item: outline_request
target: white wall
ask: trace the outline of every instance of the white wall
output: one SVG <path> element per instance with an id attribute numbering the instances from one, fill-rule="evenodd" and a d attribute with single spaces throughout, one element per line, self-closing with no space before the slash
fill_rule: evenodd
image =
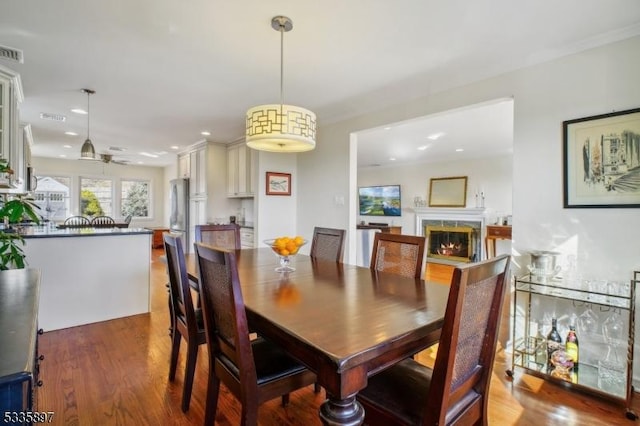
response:
<path id="1" fill-rule="evenodd" d="M 497 157 L 485 158 L 479 160 L 435 163 L 387 167 L 367 167 L 358 169 L 357 187 L 374 185 L 401 184 L 401 192 L 402 216 L 396 217 L 358 216 L 358 221 L 373 222 L 382 222 L 402 226 L 402 234 L 415 234 L 414 197 L 419 196 L 424 200 L 428 200 L 430 179 L 439 177 L 456 176 L 468 176 L 466 207 L 475 207 L 475 192 L 482 190 L 485 194 L 485 206 L 490 213 L 489 223 L 493 223 L 496 214 L 504 216 L 511 213 L 512 205 L 512 170 L 513 159 L 511 155 L 505 155 Z"/>
<path id="2" fill-rule="evenodd" d="M 254 231 L 257 235 L 256 240 L 258 242 L 257 247 L 264 247 L 263 240 L 275 238 L 281 236 L 295 236 L 297 227 L 297 200 L 299 196 L 298 188 L 306 188 L 298 182 L 297 154 L 286 154 L 254 151 L 254 155 L 259 155 L 258 162 L 258 180 L 254 199 L 258 220 L 257 226 Z M 271 195 L 266 195 L 266 172 L 290 173 L 292 177 L 291 186 L 291 196 Z M 300 251 L 308 250 L 307 246 Z M 306 234 L 301 234 L 306 237 Z"/>
<path id="3" fill-rule="evenodd" d="M 640 230 L 638 209 L 563 209 L 562 201 L 562 121 L 640 106 L 640 36 L 629 39 L 440 93 L 424 93 L 416 100 L 334 124 L 319 123 L 317 150 L 298 156 L 299 182 L 306 190 L 298 196 L 298 232 L 308 233 L 321 218 L 354 234 L 357 201 L 355 173 L 349 171 L 353 149 L 352 132 L 505 97 L 514 97 L 513 202 L 513 246 L 516 268 L 525 266 L 530 261 L 526 253 L 533 249 L 555 249 L 577 256 L 577 267 L 584 277 L 603 277 L 613 280 L 630 280 L 633 270 L 640 270 Z M 334 205 L 328 201 L 337 193 L 349 194 L 349 209 Z M 355 259 L 355 244 L 350 234 L 347 259 Z"/>
<path id="4" fill-rule="evenodd" d="M 101 162 L 92 161 L 69 160 L 39 157 L 32 157 L 32 163 L 36 175 L 57 175 L 75 177 L 71 185 L 79 186 L 78 176 L 89 177 L 110 177 L 140 179 L 145 179 L 151 182 L 152 199 L 151 214 L 151 219 L 133 218 L 130 227 L 145 227 L 166 226 L 165 219 L 166 205 L 165 196 L 168 192 L 164 176 L 164 169 L 157 167 L 147 167 L 131 165 L 106 164 Z M 71 200 L 71 208 L 72 214 L 78 214 L 79 204 L 78 200 Z M 113 217 L 120 219 L 116 211 Z"/>

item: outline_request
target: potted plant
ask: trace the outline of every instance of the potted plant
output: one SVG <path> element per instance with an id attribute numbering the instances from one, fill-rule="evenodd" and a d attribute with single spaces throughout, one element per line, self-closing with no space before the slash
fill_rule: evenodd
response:
<path id="1" fill-rule="evenodd" d="M 0 157 L 0 188 L 11 188 L 11 176 L 14 172 L 9 165 L 8 160 Z"/>
<path id="2" fill-rule="evenodd" d="M 21 269 L 25 267 L 25 255 L 22 247 L 25 243 L 23 236 L 18 232 L 20 228 L 15 226 L 27 219 L 39 224 L 40 218 L 35 211 L 40 208 L 35 203 L 32 197 L 25 195 L 18 195 L 2 194 L 1 199 L 2 205 L 0 209 L 0 220 L 4 225 L 0 232 L 0 270 L 5 270 L 14 268 Z"/>

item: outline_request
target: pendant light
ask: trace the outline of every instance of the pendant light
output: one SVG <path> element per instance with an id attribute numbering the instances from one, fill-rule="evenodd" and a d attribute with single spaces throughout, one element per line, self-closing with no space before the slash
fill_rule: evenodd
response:
<path id="1" fill-rule="evenodd" d="M 81 159 L 94 160 L 96 159 L 95 153 L 95 149 L 90 138 L 90 104 L 89 100 L 90 96 L 96 92 L 94 90 L 86 89 L 82 89 L 83 92 L 87 94 L 87 138 L 83 144 L 81 148 Z"/>
<path id="2" fill-rule="evenodd" d="M 280 76 L 280 104 L 272 104 L 256 106 L 248 110 L 246 116 L 246 142 L 249 147 L 258 150 L 274 152 L 303 152 L 315 149 L 316 123 L 316 117 L 314 113 L 304 108 L 284 104 L 283 83 L 283 43 L 284 33 L 292 30 L 293 26 L 292 21 L 286 16 L 275 16 L 271 22 L 272 28 L 280 32 L 281 37 Z"/>

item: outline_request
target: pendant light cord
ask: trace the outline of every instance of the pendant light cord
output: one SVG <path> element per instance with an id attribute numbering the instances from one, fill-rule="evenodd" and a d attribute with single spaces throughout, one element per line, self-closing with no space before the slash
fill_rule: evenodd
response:
<path id="1" fill-rule="evenodd" d="M 87 140 L 90 140 L 90 92 L 87 91 L 87 98 L 88 96 L 87 105 Z"/>
<path id="2" fill-rule="evenodd" d="M 280 63 L 281 67 L 280 86 L 281 86 L 280 95 L 281 103 L 280 108 L 280 112 L 281 118 L 283 117 L 283 113 L 284 95 L 283 86 L 284 76 L 283 78 L 284 70 L 283 59 L 284 55 L 283 51 L 284 47 L 283 48 L 284 32 L 284 24 L 280 23 L 281 45 L 281 54 Z"/>

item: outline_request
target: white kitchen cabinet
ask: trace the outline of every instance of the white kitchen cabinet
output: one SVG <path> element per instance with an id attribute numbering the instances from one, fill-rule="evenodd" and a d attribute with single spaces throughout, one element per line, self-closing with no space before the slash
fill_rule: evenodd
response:
<path id="1" fill-rule="evenodd" d="M 189 153 L 190 173 L 190 197 L 207 197 L 207 150 L 206 146 L 192 151 Z"/>
<path id="2" fill-rule="evenodd" d="M 24 156 L 24 151 L 21 146 L 23 139 L 21 134 L 22 130 L 19 125 L 19 114 L 18 105 L 23 101 L 23 96 L 21 82 L 19 75 L 11 70 L 0 66 L 0 158 L 8 160 L 10 167 L 15 170 L 23 160 Z M 7 176 L 7 186 L 18 191 L 19 180 L 26 176 L 16 173 Z"/>
<path id="3" fill-rule="evenodd" d="M 184 153 L 179 155 L 178 156 L 178 178 L 190 178 L 190 157 L 189 153 Z"/>
<path id="4" fill-rule="evenodd" d="M 186 252 L 193 252 L 193 244 L 195 240 L 195 229 L 196 225 L 202 225 L 207 223 L 207 199 L 190 199 L 189 204 L 189 227 L 188 244 L 184 248 Z"/>
<path id="5" fill-rule="evenodd" d="M 249 248 L 254 248 L 255 244 L 254 239 L 254 230 L 253 228 L 241 227 L 240 230 L 241 247 L 242 249 Z"/>
<path id="6" fill-rule="evenodd" d="M 227 148 L 227 188 L 228 197 L 235 198 L 248 198 L 253 197 L 255 192 L 254 187 L 254 173 L 253 175 L 254 164 L 253 151 L 243 142 L 241 143 L 232 145 Z"/>

